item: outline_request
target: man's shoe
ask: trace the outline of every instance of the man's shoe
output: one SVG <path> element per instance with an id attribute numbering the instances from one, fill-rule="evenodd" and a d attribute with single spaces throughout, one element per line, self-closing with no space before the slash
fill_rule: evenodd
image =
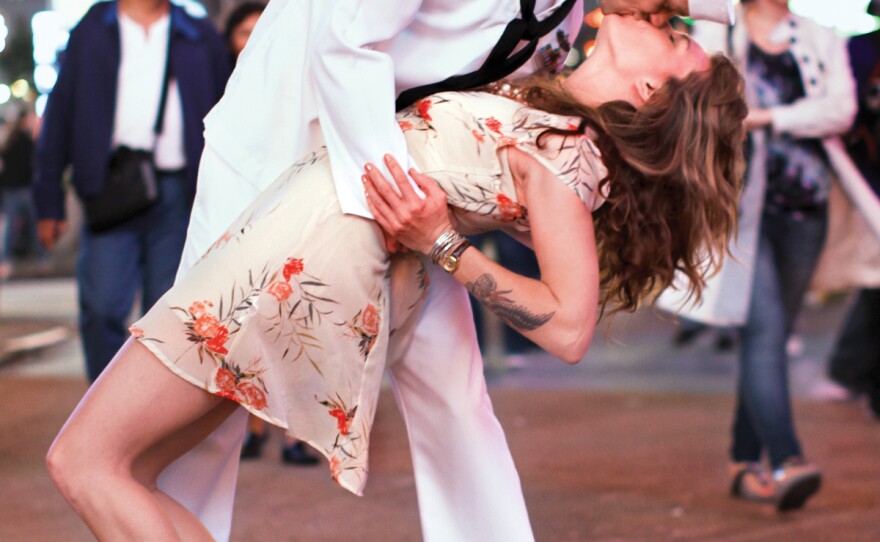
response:
<path id="1" fill-rule="evenodd" d="M 305 444 L 301 441 L 297 441 L 292 444 L 285 445 L 282 449 L 282 460 L 285 464 L 301 466 L 309 466 L 317 464 L 319 462 L 319 458 L 308 451 Z"/>
<path id="2" fill-rule="evenodd" d="M 695 341 L 697 337 L 707 330 L 708 326 L 700 324 L 690 324 L 681 326 L 676 332 L 673 337 L 673 346 L 680 347 L 686 346 Z"/>
<path id="3" fill-rule="evenodd" d="M 240 454 L 240 459 L 251 459 L 260 458 L 262 451 L 262 447 L 267 439 L 267 433 L 260 434 L 249 431 L 244 441 Z"/>
<path id="4" fill-rule="evenodd" d="M 869 415 L 875 420 L 880 421 L 880 388 L 876 388 L 866 393 L 866 399 Z"/>
<path id="5" fill-rule="evenodd" d="M 733 350 L 736 345 L 736 340 L 732 331 L 728 330 L 719 330 L 714 346 L 716 352 L 727 352 Z"/>
<path id="6" fill-rule="evenodd" d="M 731 495 L 750 502 L 761 503 L 772 503 L 776 494 L 776 485 L 769 474 L 759 462 L 740 462 L 731 464 L 730 468 L 731 478 Z"/>
<path id="7" fill-rule="evenodd" d="M 797 457 L 788 460 L 779 468 L 774 471 L 773 477 L 776 484 L 776 491 L 775 502 L 778 511 L 783 512 L 802 508 L 808 499 L 818 492 L 821 486 L 821 472 L 816 466 L 806 462 L 803 458 Z"/>

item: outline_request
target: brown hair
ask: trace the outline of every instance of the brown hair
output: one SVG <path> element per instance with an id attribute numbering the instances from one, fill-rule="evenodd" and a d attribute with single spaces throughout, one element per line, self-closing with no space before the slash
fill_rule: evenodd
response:
<path id="1" fill-rule="evenodd" d="M 744 174 L 743 149 L 747 108 L 743 98 L 743 79 L 733 64 L 727 58 L 716 54 L 707 70 L 694 71 L 682 79 L 670 79 L 639 108 L 625 101 L 611 101 L 592 108 L 578 103 L 555 82 L 534 80 L 523 88 L 521 95 L 528 105 L 548 112 L 581 117 L 579 129 L 570 131 L 549 128 L 544 134 L 576 135 L 591 130 L 609 175 L 600 182 L 600 193 L 608 194 L 606 203 L 594 213 L 600 270 L 601 300 L 604 309 L 610 302 L 613 310 L 635 310 L 642 299 L 672 284 L 677 271 L 689 279 L 689 294 L 699 300 L 707 276 L 718 268 L 736 228 L 738 199 Z"/>

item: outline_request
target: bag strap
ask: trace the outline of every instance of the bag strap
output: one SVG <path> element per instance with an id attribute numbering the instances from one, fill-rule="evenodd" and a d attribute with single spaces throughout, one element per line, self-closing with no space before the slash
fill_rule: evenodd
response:
<path id="1" fill-rule="evenodd" d="M 412 88 L 401 93 L 396 100 L 396 107 L 398 111 L 429 95 L 444 91 L 458 91 L 476 88 L 499 80 L 511 74 L 523 65 L 535 52 L 540 38 L 551 32 L 563 22 L 575 4 L 577 0 L 567 0 L 552 14 L 542 21 L 536 20 L 534 12 L 535 0 L 520 0 L 520 18 L 513 19 L 506 27 L 497 43 L 479 69 L 471 73 L 453 76 L 439 82 Z M 515 53 L 514 51 L 521 41 L 528 41 L 525 47 Z"/>
<path id="2" fill-rule="evenodd" d="M 164 125 L 164 115 L 167 103 L 168 93 L 172 71 L 171 66 L 171 52 L 172 38 L 171 15 L 169 13 L 168 43 L 166 57 L 165 68 L 157 115 L 154 125 L 153 134 L 154 132 L 154 141 L 153 146 L 155 151 L 158 138 L 162 133 Z"/>

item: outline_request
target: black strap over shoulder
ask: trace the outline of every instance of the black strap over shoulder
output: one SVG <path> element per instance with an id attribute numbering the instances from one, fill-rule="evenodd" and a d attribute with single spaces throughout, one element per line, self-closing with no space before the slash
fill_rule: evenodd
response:
<path id="1" fill-rule="evenodd" d="M 171 24 L 169 21 L 169 37 L 166 58 L 165 68 L 162 85 L 156 120 L 154 124 L 154 133 L 157 137 L 162 133 L 164 125 L 164 118 L 172 70 L 171 64 L 172 36 L 173 29 L 171 28 Z"/>
<path id="2" fill-rule="evenodd" d="M 542 21 L 536 20 L 534 10 L 536 0 L 520 0 L 521 16 L 508 23 L 498 42 L 480 68 L 472 73 L 453 76 L 439 82 L 412 88 L 401 93 L 396 100 L 396 110 L 400 110 L 431 94 L 446 91 L 458 91 L 476 88 L 499 80 L 511 74 L 524 64 L 535 52 L 540 38 L 551 32 L 563 22 L 575 4 L 576 0 L 567 0 L 551 15 Z M 514 53 L 521 41 L 527 41 L 526 46 Z"/>

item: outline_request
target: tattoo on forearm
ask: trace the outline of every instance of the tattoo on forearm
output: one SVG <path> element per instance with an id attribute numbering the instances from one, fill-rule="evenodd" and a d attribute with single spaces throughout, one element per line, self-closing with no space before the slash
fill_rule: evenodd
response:
<path id="1" fill-rule="evenodd" d="M 520 330 L 533 331 L 546 323 L 554 316 L 555 312 L 536 314 L 505 296 L 513 291 L 511 290 L 498 291 L 496 282 L 493 276 L 487 273 L 480 276 L 473 282 L 466 283 L 466 287 L 474 297 L 482 303 L 506 323 Z"/>

